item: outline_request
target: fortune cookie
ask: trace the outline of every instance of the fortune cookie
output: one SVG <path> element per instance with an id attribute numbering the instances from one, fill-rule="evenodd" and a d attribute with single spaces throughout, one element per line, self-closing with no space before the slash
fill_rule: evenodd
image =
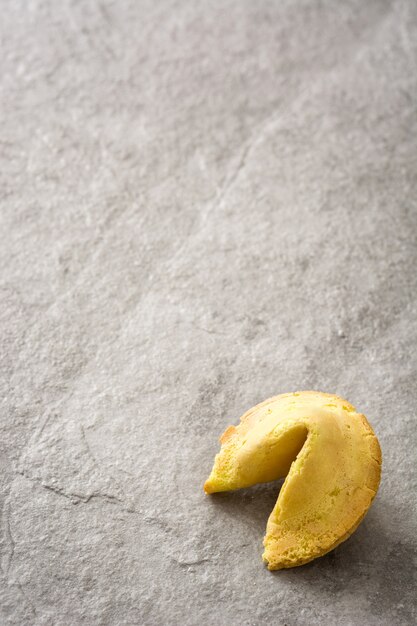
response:
<path id="1" fill-rule="evenodd" d="M 204 486 L 206 494 L 248 487 L 286 477 L 268 521 L 265 536 L 263 559 L 270 571 L 302 565 L 329 552 L 353 533 L 367 512 L 378 489 L 381 470 L 381 451 L 377 438 L 365 417 L 350 404 L 338 396 L 314 391 L 304 391 L 275 396 L 257 405 L 242 416 L 238 426 L 229 426 L 221 437 L 221 448 L 215 459 L 212 471 Z"/>

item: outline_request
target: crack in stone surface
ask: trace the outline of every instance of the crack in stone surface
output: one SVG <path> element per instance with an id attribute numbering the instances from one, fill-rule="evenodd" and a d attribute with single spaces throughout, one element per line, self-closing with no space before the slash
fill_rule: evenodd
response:
<path id="1" fill-rule="evenodd" d="M 86 495 L 74 492 L 69 492 L 64 489 L 45 483 L 41 479 L 31 476 L 23 471 L 17 471 L 16 473 L 26 479 L 40 487 L 57 495 L 65 498 L 69 500 L 74 504 L 82 503 L 85 504 L 94 499 L 99 499 L 113 504 L 116 503 L 123 504 L 124 500 L 110 494 L 102 493 L 93 493 Z"/>
<path id="2" fill-rule="evenodd" d="M 11 571 L 13 567 L 13 561 L 16 549 L 16 543 L 12 534 L 10 520 L 11 513 L 10 494 L 8 498 L 5 502 L 3 509 L 3 517 L 2 524 L 5 528 L 5 534 L 10 547 L 10 552 L 8 558 L 6 567 L 2 567 L 7 583 L 12 586 L 15 585 L 18 589 L 21 596 L 28 607 L 31 614 L 34 617 L 38 615 L 36 607 L 33 600 L 25 591 L 21 582 L 17 576 L 11 576 Z"/>

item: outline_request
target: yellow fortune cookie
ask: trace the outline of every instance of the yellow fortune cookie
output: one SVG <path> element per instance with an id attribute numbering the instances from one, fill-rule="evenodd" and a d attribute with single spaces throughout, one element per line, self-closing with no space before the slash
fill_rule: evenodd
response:
<path id="1" fill-rule="evenodd" d="M 229 426 L 221 437 L 221 449 L 215 458 L 213 469 L 203 488 L 207 494 L 237 489 L 286 477 L 275 506 L 267 523 L 263 559 L 270 570 L 299 566 L 327 553 L 350 536 L 364 517 L 378 489 L 381 470 L 381 451 L 377 438 L 364 415 L 358 413 L 354 407 L 338 396 L 314 391 L 305 391 L 279 395 L 262 402 L 243 415 L 238 426 Z"/>

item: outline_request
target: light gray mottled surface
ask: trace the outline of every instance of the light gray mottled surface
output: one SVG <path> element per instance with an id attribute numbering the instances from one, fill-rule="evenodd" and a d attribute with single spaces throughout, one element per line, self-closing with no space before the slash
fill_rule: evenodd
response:
<path id="1" fill-rule="evenodd" d="M 416 14 L 413 0 L 186 2 L 2 1 L 0 74 L 2 127 L 0 147 L 1 207 L 1 339 L 0 490 L 1 500 L 1 624 L 104 625 L 310 626 L 407 626 L 415 623 L 415 505 L 416 261 Z M 339 393 L 365 412 L 380 438 L 384 457 L 383 482 L 373 508 L 352 539 L 326 557 L 299 569 L 269 574 L 260 561 L 265 523 L 277 496 L 277 484 L 210 499 L 201 492 L 224 428 L 250 406 L 275 393 L 308 388 Z"/>

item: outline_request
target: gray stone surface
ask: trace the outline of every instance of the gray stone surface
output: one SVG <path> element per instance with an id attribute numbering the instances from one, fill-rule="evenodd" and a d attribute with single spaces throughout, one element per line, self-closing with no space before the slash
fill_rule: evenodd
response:
<path id="1" fill-rule="evenodd" d="M 0 494 L 2 502 L 0 591 L 2 624 L 71 625 L 181 625 L 394 626 L 415 624 L 415 542 L 416 282 L 416 4 L 410 0 L 183 2 L 2 0 L 0 75 L 2 129 L 0 145 L 1 235 L 1 335 Z M 297 570 L 269 573 L 261 563 L 263 532 L 278 491 L 277 484 L 210 498 L 202 492 L 223 429 L 250 406 L 275 393 L 312 388 L 342 394 L 367 414 L 381 441 L 384 459 L 382 486 L 371 511 L 352 538 L 329 555 Z"/>

